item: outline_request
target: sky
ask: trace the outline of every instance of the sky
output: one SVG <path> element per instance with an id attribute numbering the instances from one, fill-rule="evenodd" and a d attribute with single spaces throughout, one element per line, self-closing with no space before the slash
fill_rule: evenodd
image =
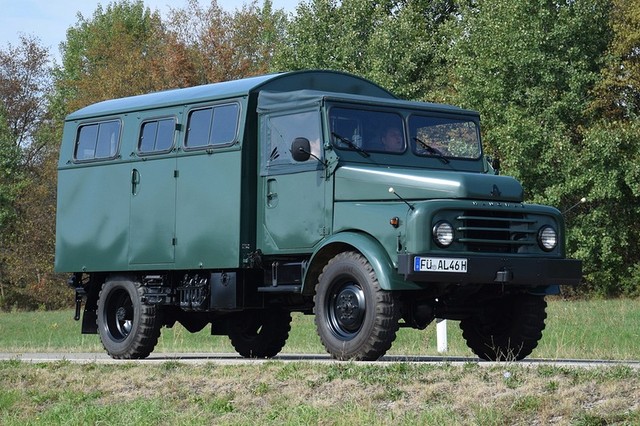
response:
<path id="1" fill-rule="evenodd" d="M 0 0 L 0 49 L 5 50 L 10 42 L 15 47 L 18 43 L 20 34 L 37 36 L 44 47 L 48 48 L 54 60 L 60 62 L 59 44 L 66 39 L 66 30 L 77 23 L 77 15 L 79 11 L 85 18 L 90 18 L 99 3 L 106 7 L 113 0 Z M 170 7 L 175 9 L 185 7 L 188 0 L 144 0 L 145 5 L 153 10 L 159 10 L 163 18 L 167 18 Z M 289 13 L 295 12 L 296 6 L 303 0 L 272 0 L 273 9 L 283 9 Z M 231 11 L 241 7 L 245 3 L 250 3 L 250 0 L 217 0 L 218 5 L 226 10 Z M 198 0 L 203 7 L 209 4 L 209 0 Z M 262 0 L 258 0 L 258 4 L 262 6 Z"/>

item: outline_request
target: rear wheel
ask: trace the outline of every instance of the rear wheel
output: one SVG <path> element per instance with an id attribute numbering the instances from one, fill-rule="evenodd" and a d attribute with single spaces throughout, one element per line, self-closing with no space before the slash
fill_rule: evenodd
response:
<path id="1" fill-rule="evenodd" d="M 233 346 L 240 355 L 247 358 L 270 358 L 276 356 L 283 348 L 288 338 L 290 329 L 291 317 L 290 312 L 279 309 L 247 311 L 232 319 L 229 328 L 229 337 Z"/>
<path id="2" fill-rule="evenodd" d="M 461 320 L 460 325 L 465 339 L 469 348 L 482 359 L 492 361 L 514 361 L 521 360 L 530 355 L 542 337 L 542 332 L 545 328 L 546 310 L 546 302 L 543 296 L 538 296 L 527 294 L 508 295 L 495 301 L 480 313 L 468 318 Z"/>
<path id="3" fill-rule="evenodd" d="M 98 331 L 104 348 L 111 357 L 118 359 L 135 359 L 146 358 L 153 350 L 159 338 L 162 324 L 157 306 L 146 304 L 142 302 L 145 290 L 140 283 L 121 278 L 117 278 L 104 283 L 98 299 L 97 319 Z"/>
<path id="4" fill-rule="evenodd" d="M 338 254 L 328 262 L 319 278 L 314 299 L 315 320 L 318 334 L 327 351 L 336 359 L 345 360 L 376 360 L 385 354 L 395 340 L 400 312 L 394 297 L 391 293 L 381 289 L 373 268 L 364 256 L 356 252 L 344 252 Z"/>

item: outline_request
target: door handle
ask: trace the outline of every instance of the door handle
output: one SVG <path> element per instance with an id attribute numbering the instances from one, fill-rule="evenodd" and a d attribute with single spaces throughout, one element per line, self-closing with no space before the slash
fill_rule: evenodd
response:
<path id="1" fill-rule="evenodd" d="M 140 182 L 140 174 L 138 170 L 134 168 L 132 171 L 131 176 L 132 191 L 132 195 L 136 195 L 137 193 L 137 189 Z"/>
<path id="2" fill-rule="evenodd" d="M 273 178 L 267 179 L 266 195 L 266 199 L 267 207 L 271 208 L 275 207 L 278 203 L 277 181 Z"/>

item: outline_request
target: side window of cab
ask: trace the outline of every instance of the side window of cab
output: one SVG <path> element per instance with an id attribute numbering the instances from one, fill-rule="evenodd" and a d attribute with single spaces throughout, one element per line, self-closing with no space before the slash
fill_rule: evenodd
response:
<path id="1" fill-rule="evenodd" d="M 320 165 L 318 159 L 322 158 L 320 114 L 317 110 L 282 114 L 274 113 L 263 117 L 261 123 L 261 131 L 265 141 L 262 151 L 261 171 L 263 175 L 289 172 L 293 169 L 308 170 L 317 169 Z M 311 155 L 304 161 L 296 160 L 291 152 L 295 139 L 303 139 L 309 142 L 308 148 Z"/>

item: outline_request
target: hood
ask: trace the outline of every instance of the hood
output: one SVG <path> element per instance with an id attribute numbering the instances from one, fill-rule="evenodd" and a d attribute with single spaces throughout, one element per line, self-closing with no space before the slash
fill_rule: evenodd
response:
<path id="1" fill-rule="evenodd" d="M 407 200 L 418 200 L 448 198 L 519 202 L 523 202 L 523 190 L 521 184 L 512 177 L 475 173 L 418 169 L 357 166 L 339 166 L 335 173 L 335 197 L 336 201 L 371 200 L 397 200 L 396 195 L 388 191 L 392 187 L 398 195 Z"/>

